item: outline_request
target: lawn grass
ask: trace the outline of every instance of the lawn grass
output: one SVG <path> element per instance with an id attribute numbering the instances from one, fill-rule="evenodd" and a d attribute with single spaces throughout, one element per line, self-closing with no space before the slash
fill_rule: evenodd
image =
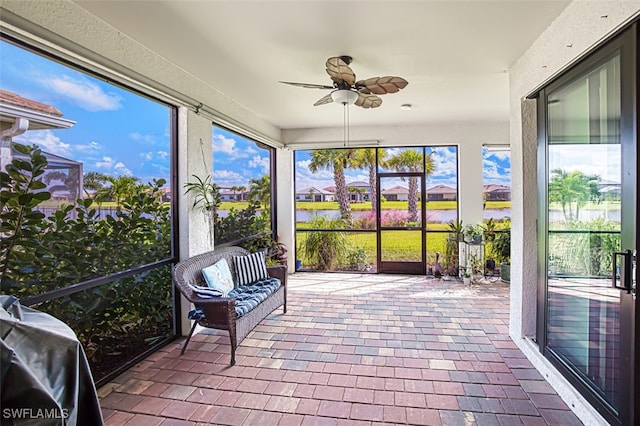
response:
<path id="1" fill-rule="evenodd" d="M 299 201 L 296 204 L 296 209 L 301 210 L 339 210 L 338 203 L 334 201 L 315 202 Z M 426 206 L 427 210 L 449 210 L 457 208 L 457 201 L 427 201 Z M 382 210 L 390 210 L 394 209 L 407 211 L 408 207 L 408 201 L 386 201 L 381 203 Z M 485 209 L 506 209 L 511 207 L 511 201 L 487 201 Z M 352 211 L 368 211 L 372 210 L 371 206 L 371 202 L 359 202 L 350 204 Z"/>
<path id="2" fill-rule="evenodd" d="M 418 231 L 385 231 L 382 236 L 383 240 L 383 259 L 388 260 L 417 261 L 421 261 L 421 239 L 422 233 Z M 375 265 L 377 257 L 377 250 L 376 232 L 360 232 L 338 231 L 339 232 L 344 232 L 347 237 L 350 246 L 352 250 L 358 247 L 364 247 L 366 254 L 366 263 Z M 446 249 L 447 239 L 449 234 L 440 232 L 427 232 L 426 240 L 427 248 L 427 260 L 430 264 L 434 262 L 436 252 L 445 253 Z M 309 260 L 301 256 L 302 251 L 299 249 L 306 239 L 308 232 L 296 232 L 297 254 L 297 258 L 300 259 L 305 267 L 311 267 Z M 345 253 L 344 259 L 341 259 L 339 263 L 346 267 L 346 258 L 349 253 Z"/>
<path id="3" fill-rule="evenodd" d="M 296 204 L 296 210 L 307 210 L 311 211 L 318 210 L 339 210 L 338 202 L 334 201 L 313 202 L 307 201 L 298 201 Z M 427 210 L 449 210 L 457 208 L 457 201 L 428 201 L 426 206 Z M 229 210 L 233 208 L 237 210 L 242 210 L 248 207 L 248 202 L 244 201 L 223 201 L 220 205 L 219 210 Z M 390 210 L 394 209 L 407 211 L 408 207 L 407 201 L 386 201 L 381 203 L 382 210 Z M 485 207 L 487 209 L 506 209 L 511 207 L 511 201 L 487 201 Z M 352 202 L 350 205 L 352 211 L 372 211 L 371 202 L 366 202 Z"/>

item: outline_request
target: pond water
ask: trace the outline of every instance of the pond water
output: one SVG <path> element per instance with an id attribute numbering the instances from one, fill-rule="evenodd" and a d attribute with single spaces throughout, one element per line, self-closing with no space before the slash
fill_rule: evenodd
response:
<path id="1" fill-rule="evenodd" d="M 431 210 L 427 211 L 428 222 L 433 223 L 447 223 L 453 221 L 457 218 L 457 210 L 453 209 L 448 210 Z M 339 210 L 318 210 L 314 211 L 304 210 L 296 210 L 296 222 L 308 222 L 314 213 L 332 218 L 339 217 Z M 510 217 L 510 209 L 492 209 L 490 210 L 485 210 L 485 217 L 488 218 L 501 219 Z M 371 213 L 367 211 L 356 211 L 351 213 L 355 220 L 356 219 Z"/>
<path id="2" fill-rule="evenodd" d="M 599 217 L 605 217 L 607 221 L 620 222 L 621 218 L 621 214 L 620 210 L 601 210 L 584 210 L 580 212 L 580 219 L 587 221 L 595 219 Z M 433 223 L 448 223 L 457 219 L 457 210 L 453 209 L 447 210 L 427 210 L 428 222 Z M 339 210 L 318 210 L 314 211 L 306 210 L 296 210 L 296 222 L 308 222 L 314 213 L 332 218 L 339 217 Z M 499 219 L 510 218 L 511 213 L 510 209 L 487 209 L 484 215 L 486 219 L 492 218 L 497 220 Z M 562 211 L 557 210 L 549 211 L 549 218 L 550 222 L 563 222 L 565 219 Z M 351 213 L 355 219 L 364 216 L 371 212 L 365 211 L 356 211 Z M 228 212 L 225 210 L 219 210 L 220 217 L 226 217 Z"/>

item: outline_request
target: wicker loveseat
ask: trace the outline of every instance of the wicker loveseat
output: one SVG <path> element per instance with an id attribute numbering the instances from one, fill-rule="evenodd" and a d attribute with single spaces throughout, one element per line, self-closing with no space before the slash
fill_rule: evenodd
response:
<path id="1" fill-rule="evenodd" d="M 228 264 L 235 282 L 238 282 L 233 260 L 234 256 L 243 256 L 250 253 L 244 249 L 236 246 L 219 249 L 191 257 L 176 264 L 173 270 L 173 281 L 179 291 L 189 302 L 193 303 L 196 309 L 191 311 L 189 317 L 195 321 L 180 354 L 183 354 L 197 325 L 204 327 L 225 330 L 229 332 L 231 347 L 231 365 L 235 365 L 235 354 L 237 346 L 259 322 L 276 309 L 281 306 L 286 314 L 286 295 L 287 273 L 285 266 L 268 266 L 267 271 L 269 276 L 278 280 L 270 280 L 278 288 L 254 306 L 250 306 L 248 312 L 246 307 L 236 306 L 236 299 L 233 295 L 243 291 L 244 287 L 236 287 L 228 297 L 201 298 L 189 285 L 207 286 L 201 270 L 225 258 Z"/>

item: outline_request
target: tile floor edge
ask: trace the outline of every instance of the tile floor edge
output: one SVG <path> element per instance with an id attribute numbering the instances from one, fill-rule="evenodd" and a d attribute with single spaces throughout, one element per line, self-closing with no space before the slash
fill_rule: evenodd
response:
<path id="1" fill-rule="evenodd" d="M 538 345 L 529 339 L 525 337 L 519 339 L 511 338 L 514 342 L 527 358 L 545 379 L 578 418 L 587 426 L 607 426 L 609 424 L 597 411 L 568 381 L 543 355 L 539 350 Z"/>

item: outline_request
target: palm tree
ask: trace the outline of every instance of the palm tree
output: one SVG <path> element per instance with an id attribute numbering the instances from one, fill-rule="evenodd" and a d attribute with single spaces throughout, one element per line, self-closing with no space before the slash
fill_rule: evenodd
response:
<path id="1" fill-rule="evenodd" d="M 600 197 L 600 193 L 598 187 L 599 176 L 595 175 L 587 175 L 580 171 L 567 172 L 561 169 L 554 169 L 551 173 L 552 177 L 549 186 L 549 202 L 560 202 L 566 221 L 579 220 L 580 208 L 584 206 L 588 201 L 599 201 Z M 575 202 L 575 216 L 573 207 Z"/>
<path id="2" fill-rule="evenodd" d="M 83 179 L 83 187 L 85 194 L 89 197 L 90 195 L 88 190 L 91 190 L 97 193 L 105 188 L 107 181 L 108 183 L 109 176 L 105 174 L 91 171 L 84 174 Z"/>
<path id="3" fill-rule="evenodd" d="M 354 194 L 355 196 L 355 201 L 360 202 L 364 201 L 364 199 L 363 195 L 366 191 L 366 189 L 362 187 L 350 186 L 347 189 L 350 194 Z"/>
<path id="4" fill-rule="evenodd" d="M 425 173 L 428 177 L 435 169 L 434 165 L 430 156 L 424 157 L 422 153 L 411 149 L 407 149 L 398 152 L 388 159 L 385 163 L 387 167 L 394 169 L 400 172 L 418 172 L 422 171 L 424 160 Z M 410 216 L 408 220 L 411 222 L 418 222 L 418 210 L 417 206 L 418 194 L 418 176 L 411 176 L 409 179 L 408 208 Z"/>
<path id="5" fill-rule="evenodd" d="M 239 201 L 244 201 L 243 198 L 243 194 L 246 190 L 247 188 L 244 186 L 238 186 L 237 189 L 239 193 L 240 191 L 240 197 Z"/>
<path id="6" fill-rule="evenodd" d="M 342 219 L 350 225 L 352 221 L 349 196 L 347 191 L 346 180 L 344 170 L 348 164 L 349 158 L 349 150 L 331 149 L 325 150 L 312 150 L 310 154 L 311 158 L 311 162 L 309 165 L 309 170 L 314 173 L 320 170 L 333 170 L 334 180 L 336 189 L 335 196 L 338 202 L 341 216 Z"/>
<path id="7" fill-rule="evenodd" d="M 65 190 L 69 192 L 69 200 L 75 203 L 80 196 L 82 191 L 80 180 L 80 173 L 78 168 L 72 168 L 74 167 L 68 169 L 68 173 L 58 170 L 52 170 L 47 172 L 43 177 L 43 181 L 48 184 L 56 180 L 63 182 L 59 185 L 55 185 L 48 190 L 52 192 L 58 190 Z"/>
<path id="8" fill-rule="evenodd" d="M 309 197 L 311 202 L 315 201 L 315 192 L 316 192 L 315 188 L 311 187 L 309 189 Z"/>
<path id="9" fill-rule="evenodd" d="M 249 184 L 249 189 L 248 198 L 251 200 L 259 200 L 266 212 L 270 211 L 271 199 L 271 190 L 270 175 L 268 174 L 256 179 L 250 179 Z"/>
<path id="10" fill-rule="evenodd" d="M 116 205 L 120 206 L 122 200 L 131 195 L 135 195 L 138 190 L 138 186 L 140 179 L 136 177 L 124 176 L 113 177 L 111 176 L 107 176 L 107 182 L 112 185 L 103 188 L 103 189 L 96 193 L 96 199 L 101 202 L 108 199 L 115 201 Z"/>
<path id="11" fill-rule="evenodd" d="M 233 192 L 233 201 L 237 201 L 236 196 L 237 191 L 239 191 L 239 187 L 237 186 L 233 186 L 229 189 Z"/>
<path id="12" fill-rule="evenodd" d="M 357 169 L 368 169 L 369 173 L 369 182 L 371 203 L 374 214 L 377 210 L 377 189 L 376 172 L 377 168 L 376 157 L 376 148 L 367 148 L 365 149 L 358 149 L 353 151 L 350 157 L 350 166 Z M 386 155 L 386 151 L 383 149 L 378 149 L 378 161 L 382 163 Z"/>

